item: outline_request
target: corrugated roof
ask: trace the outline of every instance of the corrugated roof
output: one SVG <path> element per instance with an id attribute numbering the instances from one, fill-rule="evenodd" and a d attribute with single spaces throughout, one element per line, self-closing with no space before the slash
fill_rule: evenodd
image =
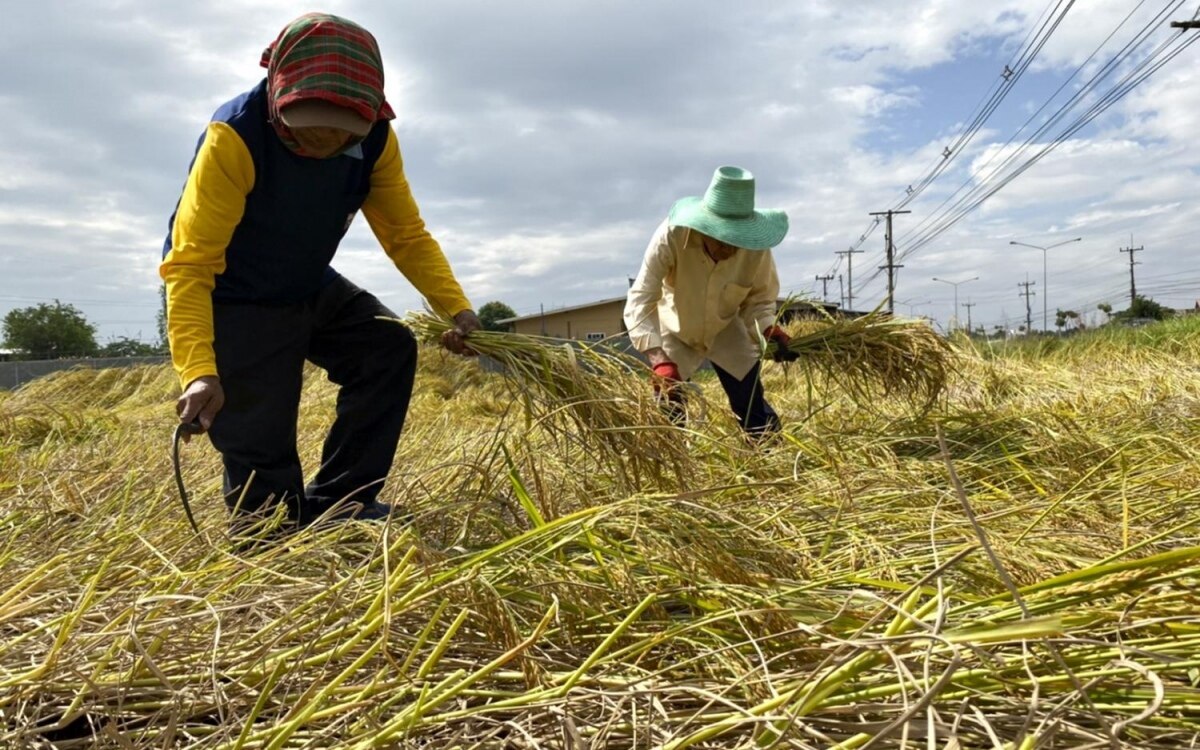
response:
<path id="1" fill-rule="evenodd" d="M 626 296 L 621 296 L 579 305 L 557 308 L 534 314 L 503 319 L 497 320 L 496 323 L 505 324 L 532 319 L 538 319 L 546 316 L 585 309 L 598 306 L 610 304 L 617 302 L 625 302 Z"/>

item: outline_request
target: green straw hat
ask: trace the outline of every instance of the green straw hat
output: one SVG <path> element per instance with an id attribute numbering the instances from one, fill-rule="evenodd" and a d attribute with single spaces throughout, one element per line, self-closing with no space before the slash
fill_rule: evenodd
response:
<path id="1" fill-rule="evenodd" d="M 788 219 L 784 210 L 754 209 L 754 177 L 748 170 L 731 166 L 722 166 L 715 171 L 709 187 L 703 197 L 693 196 L 680 199 L 670 209 L 668 224 L 689 227 L 728 244 L 748 250 L 762 250 L 776 246 L 782 241 L 788 231 Z"/>

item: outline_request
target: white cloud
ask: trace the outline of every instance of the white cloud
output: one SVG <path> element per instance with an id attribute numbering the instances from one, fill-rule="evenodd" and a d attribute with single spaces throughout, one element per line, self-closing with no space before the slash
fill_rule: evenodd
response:
<path id="1" fill-rule="evenodd" d="M 879 117 L 895 109 L 915 106 L 920 102 L 914 89 L 907 89 L 894 92 L 890 92 L 876 86 L 866 85 L 856 85 L 834 88 L 829 91 L 829 96 L 832 101 L 848 105 L 854 113 L 860 116 L 871 117 Z"/>
<path id="2" fill-rule="evenodd" d="M 785 288 L 810 289 L 869 224 L 868 212 L 889 208 L 930 167 L 992 80 L 975 80 L 974 70 L 999 70 L 1047 6 L 1044 0 L 866 0 L 860 3 L 691 0 L 564 2 L 450 0 L 392 5 L 341 0 L 324 5 L 371 28 L 381 43 L 407 171 L 422 212 L 476 303 L 499 298 L 521 311 L 620 294 L 636 270 L 647 239 L 675 198 L 703 191 L 715 166 L 734 162 L 757 172 L 760 204 L 787 208 L 793 229 L 777 254 Z M 293 1 L 175 4 L 80 1 L 15 5 L 0 29 L 0 65 L 11 72 L 0 85 L 0 314 L 30 298 L 94 300 L 130 306 L 115 315 L 109 305 L 79 305 L 94 319 L 145 321 L 101 325 L 103 336 L 154 331 L 159 246 L 195 144 L 210 111 L 259 79 L 258 55 L 284 22 L 312 8 Z M 1122 285 L 1120 246 L 1132 231 L 1145 247 L 1144 272 L 1199 266 L 1191 239 L 1200 216 L 1194 197 L 1200 160 L 1192 140 L 1200 125 L 1197 53 L 1193 47 L 1132 95 L 904 263 L 899 298 L 940 300 L 926 309 L 948 318 L 947 288 L 928 279 L 977 275 L 975 319 L 989 320 L 1017 310 L 1016 281 L 1041 272 L 1039 252 L 1013 250 L 1010 239 L 1048 244 L 1064 236 L 1084 235 L 1085 242 L 1055 252 L 1049 271 L 1052 303 L 1076 290 L 1082 303 Z M 1097 0 L 1073 9 L 1036 61 L 1043 88 L 1019 89 L 973 146 L 897 222 L 898 238 L 919 229 L 963 181 L 978 180 L 982 166 L 1053 89 L 1041 89 L 1068 76 L 1133 6 L 1128 0 Z M 334 264 L 399 309 L 417 308 L 420 297 L 392 267 L 360 221 Z M 856 282 L 873 276 L 882 260 L 882 232 L 876 230 L 853 259 Z M 855 301 L 872 306 L 884 291 L 878 278 Z"/>

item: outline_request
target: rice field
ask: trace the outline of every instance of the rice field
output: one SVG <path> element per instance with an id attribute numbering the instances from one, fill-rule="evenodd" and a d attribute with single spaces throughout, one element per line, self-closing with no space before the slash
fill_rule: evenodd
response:
<path id="1" fill-rule="evenodd" d="M 795 331 L 811 366 L 764 365 L 766 394 L 785 421 L 785 433 L 759 445 L 743 438 L 713 377 L 697 377 L 685 430 L 658 414 L 643 373 L 587 352 L 528 342 L 499 374 L 426 345 L 405 433 L 382 499 L 414 513 L 412 526 L 351 522 L 314 529 L 252 554 L 236 553 L 227 540 L 219 458 L 203 438 L 182 448 L 182 470 L 202 534 L 193 534 L 177 498 L 170 453 L 177 383 L 167 367 L 61 373 L 0 395 L 0 748 L 818 748 L 830 750 L 877 748 L 1200 748 L 1200 320 L 1194 318 L 1133 330 L 1096 332 L 1062 341 L 896 345 L 847 330 L 839 350 L 822 331 Z M 308 373 L 299 434 L 302 460 L 312 473 L 333 414 L 335 389 L 315 370 Z"/>

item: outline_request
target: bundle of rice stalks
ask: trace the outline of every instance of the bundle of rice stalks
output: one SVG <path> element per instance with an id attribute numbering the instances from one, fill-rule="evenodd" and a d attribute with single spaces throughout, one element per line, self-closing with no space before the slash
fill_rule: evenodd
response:
<path id="1" fill-rule="evenodd" d="M 809 376 L 817 374 L 840 386 L 860 405 L 867 405 L 881 391 L 884 396 L 900 395 L 919 409 L 928 409 L 944 391 L 954 366 L 955 351 L 947 340 L 939 336 L 924 322 L 894 318 L 878 310 L 857 318 L 834 318 L 826 314 L 822 320 L 802 321 L 794 324 L 789 349 L 801 356 L 797 361 Z M 764 359 L 774 354 L 775 343 L 768 343 L 764 349 Z"/>
<path id="2" fill-rule="evenodd" d="M 470 335 L 470 348 L 497 363 L 525 407 L 526 419 L 568 441 L 578 441 L 593 458 L 599 456 L 619 471 L 626 488 L 641 487 L 646 476 L 660 479 L 668 468 L 678 477 L 688 459 L 687 445 L 659 406 L 646 382 L 644 363 L 603 344 L 568 343 L 553 338 L 479 330 Z M 421 341 L 435 342 L 454 325 L 450 320 L 428 313 L 413 313 L 400 323 L 409 326 Z"/>

